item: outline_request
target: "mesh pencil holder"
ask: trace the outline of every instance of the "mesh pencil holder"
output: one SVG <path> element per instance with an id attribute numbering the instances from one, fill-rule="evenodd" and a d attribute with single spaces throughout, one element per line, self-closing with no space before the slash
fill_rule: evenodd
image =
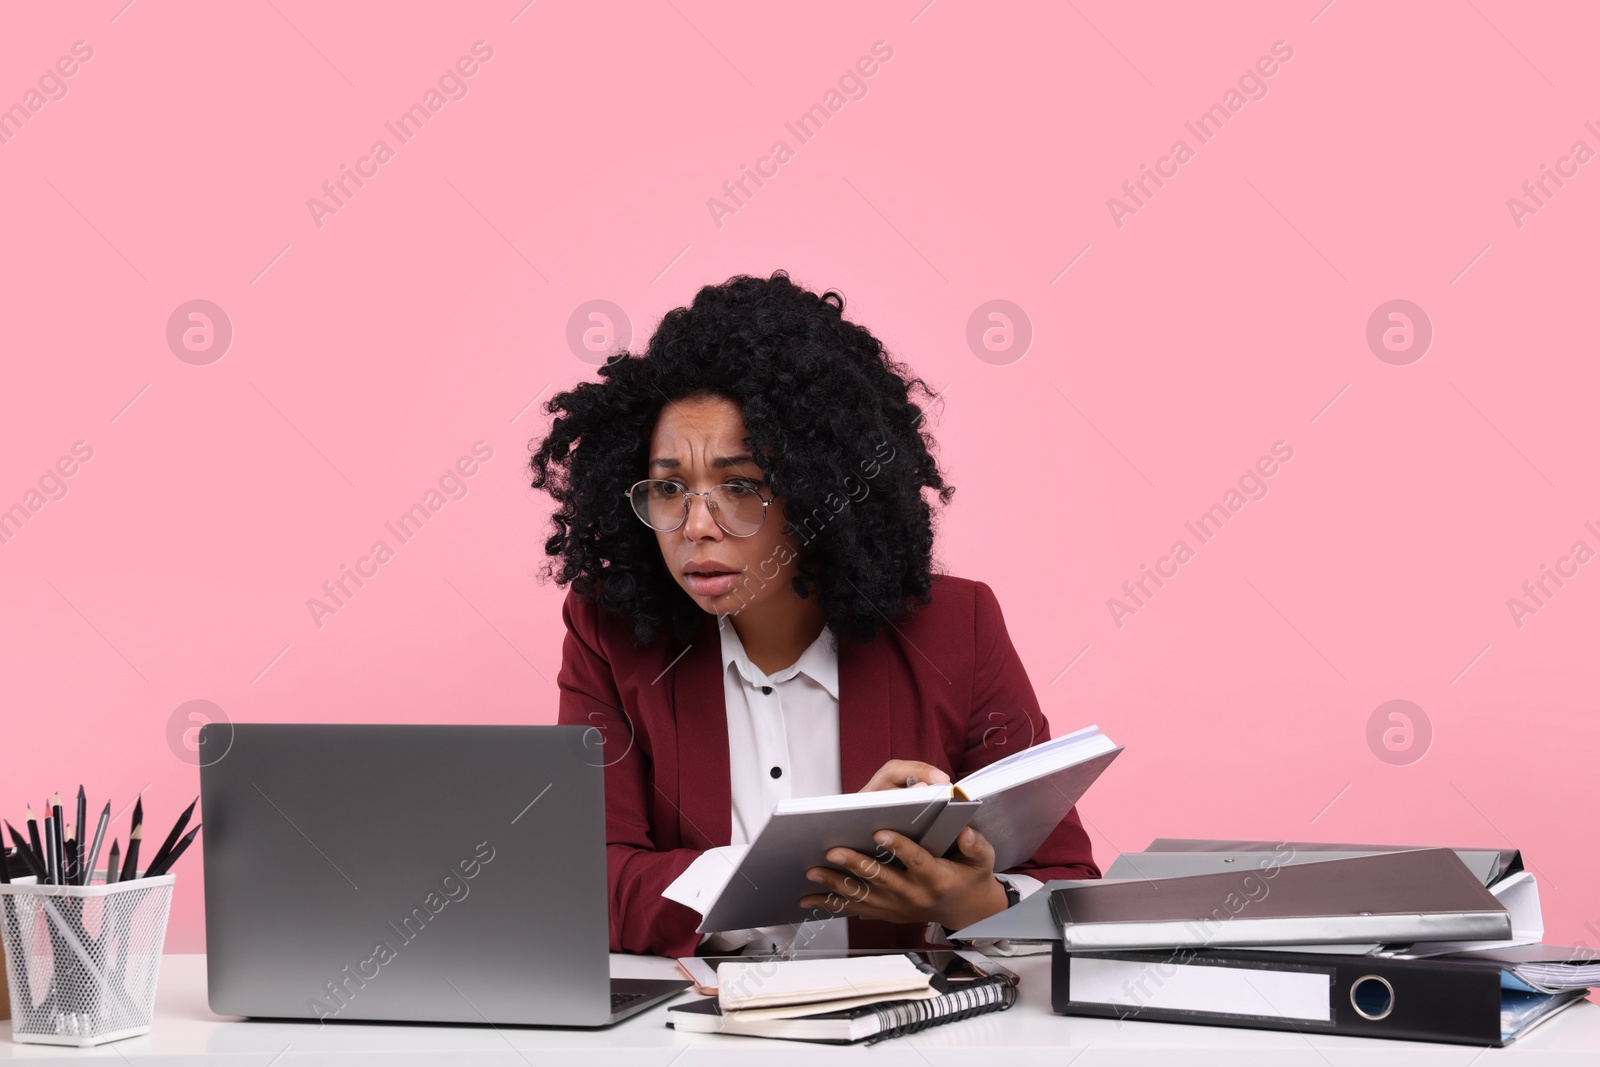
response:
<path id="1" fill-rule="evenodd" d="M 160 961 L 175 875 L 167 874 L 104 885 L 38 885 L 26 880 L 0 885 L 0 905 L 3 909 L 3 938 L 11 1000 L 13 1041 L 88 1046 L 146 1033 L 150 1030 Z"/>

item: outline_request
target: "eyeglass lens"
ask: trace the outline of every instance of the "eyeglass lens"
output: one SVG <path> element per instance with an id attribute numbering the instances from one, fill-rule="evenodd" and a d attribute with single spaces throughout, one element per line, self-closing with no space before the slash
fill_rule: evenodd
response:
<path id="1" fill-rule="evenodd" d="M 662 532 L 670 532 L 681 527 L 686 520 L 690 496 L 682 484 L 670 480 L 653 479 L 639 482 L 632 490 L 632 501 L 635 512 L 649 527 Z M 759 530 L 764 520 L 765 509 L 763 499 L 755 489 L 736 483 L 724 483 L 711 487 L 709 502 L 714 520 L 725 531 L 736 536 L 747 536 Z"/>

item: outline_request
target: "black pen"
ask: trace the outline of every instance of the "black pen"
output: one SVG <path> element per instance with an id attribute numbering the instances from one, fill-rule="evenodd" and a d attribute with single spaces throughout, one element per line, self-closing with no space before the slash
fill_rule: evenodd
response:
<path id="1" fill-rule="evenodd" d="M 95 865 L 98 859 L 104 836 L 108 826 L 110 815 L 110 801 L 105 806 L 99 820 L 87 858 L 82 865 L 83 875 L 81 884 L 88 885 L 92 883 L 95 872 Z"/>
<path id="2" fill-rule="evenodd" d="M 74 822 L 76 847 L 71 869 L 73 875 L 72 884 L 80 884 L 85 881 L 84 874 L 87 844 L 86 823 L 87 817 L 85 788 L 80 784 L 76 799 L 75 818 Z"/>
<path id="3" fill-rule="evenodd" d="M 72 823 L 68 822 L 65 826 L 63 840 L 64 870 L 64 884 L 76 884 L 78 867 L 78 845 L 75 835 L 75 829 Z"/>
<path id="4" fill-rule="evenodd" d="M 180 816 L 158 850 L 147 865 L 147 871 L 158 868 L 179 839 L 198 802 L 198 796 Z"/>
<path id="5" fill-rule="evenodd" d="M 36 852 L 29 847 L 18 830 L 8 822 L 4 823 L 19 853 L 39 884 L 44 884 L 47 879 L 47 874 Z"/>
<path id="6" fill-rule="evenodd" d="M 106 884 L 113 884 L 118 881 L 119 869 L 119 843 L 114 837 L 110 848 L 106 874 Z"/>
<path id="7" fill-rule="evenodd" d="M 142 832 L 143 815 L 142 808 L 142 796 L 136 800 L 133 814 L 130 835 L 130 841 L 127 852 L 124 858 L 119 880 L 126 881 L 137 876 L 137 858 Z"/>
<path id="8" fill-rule="evenodd" d="M 65 884 L 64 819 L 59 793 L 55 793 L 51 806 L 51 819 L 53 823 L 52 872 L 55 884 Z"/>
<path id="9" fill-rule="evenodd" d="M 46 884 L 56 884 L 57 865 L 57 858 L 59 854 L 55 837 L 55 820 L 47 817 L 44 824 L 46 877 Z"/>
<path id="10" fill-rule="evenodd" d="M 166 873 L 190 844 L 201 828 L 202 824 L 198 824 L 189 831 L 166 856 L 152 863 L 145 872 L 146 877 L 158 876 Z"/>

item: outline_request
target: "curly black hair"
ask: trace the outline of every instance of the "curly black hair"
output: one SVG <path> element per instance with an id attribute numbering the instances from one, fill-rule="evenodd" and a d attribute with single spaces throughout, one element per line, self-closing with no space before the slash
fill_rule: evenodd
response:
<path id="1" fill-rule="evenodd" d="M 599 369 L 599 377 L 552 396 L 543 409 L 556 417 L 543 441 L 531 447 L 532 487 L 547 491 L 556 502 L 542 575 L 632 620 L 636 645 L 653 643 L 668 623 L 678 641 L 688 640 L 705 614 L 671 576 L 652 531 L 634 517 L 623 491 L 645 475 L 649 444 L 660 410 L 667 402 L 714 394 L 739 403 L 748 435 L 744 443 L 774 493 L 785 497 L 785 533 L 799 541 L 794 592 L 819 597 L 827 627 L 842 641 L 870 641 L 879 623 L 930 599 L 934 517 L 924 487 L 946 505 L 955 491 L 939 470 L 915 392 L 937 400 L 937 394 L 892 357 L 868 330 L 843 318 L 844 297 L 832 289 L 818 296 L 777 270 L 767 279 L 742 274 L 700 289 L 689 308 L 678 307 L 665 314 L 641 357 L 620 352 Z"/>

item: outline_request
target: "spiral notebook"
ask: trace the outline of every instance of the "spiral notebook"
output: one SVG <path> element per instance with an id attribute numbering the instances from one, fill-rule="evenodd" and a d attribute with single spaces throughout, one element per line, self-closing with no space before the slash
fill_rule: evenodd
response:
<path id="1" fill-rule="evenodd" d="M 1017 993 L 1014 979 L 1000 975 L 949 987 L 948 991 L 928 1000 L 888 1000 L 873 1004 L 798 1018 L 776 1019 L 742 1019 L 722 1014 L 716 997 L 674 1006 L 668 1011 L 668 1024 L 681 1032 L 722 1033 L 746 1036 L 840 1044 L 864 1042 L 869 1044 L 982 1014 L 1006 1010 L 1016 1002 Z"/>

